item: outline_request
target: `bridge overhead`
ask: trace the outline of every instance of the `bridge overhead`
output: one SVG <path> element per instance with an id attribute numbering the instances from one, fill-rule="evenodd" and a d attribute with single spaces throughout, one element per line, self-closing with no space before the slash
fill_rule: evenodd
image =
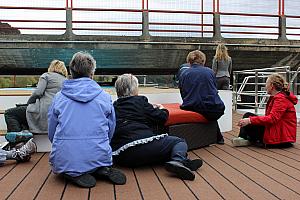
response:
<path id="1" fill-rule="evenodd" d="M 52 59 L 59 59 L 68 63 L 75 52 L 80 51 L 88 51 L 94 56 L 97 62 L 97 73 L 106 74 L 117 74 L 128 72 L 139 74 L 174 74 L 181 63 L 185 62 L 186 55 L 190 50 L 201 49 L 207 56 L 207 65 L 209 66 L 213 57 L 216 45 L 221 42 L 226 43 L 234 62 L 234 69 L 264 68 L 272 66 L 285 65 L 300 66 L 300 33 L 300 16 L 295 8 L 300 6 L 300 2 L 289 0 L 268 0 L 245 5 L 245 1 L 237 1 L 213 0 L 209 1 L 199 0 L 191 0 L 189 5 L 185 4 L 183 0 L 179 0 L 174 3 L 160 3 L 154 0 L 146 0 L 114 1 L 114 5 L 104 0 L 94 4 L 93 1 L 65 0 L 46 1 L 39 1 L 33 0 L 20 6 L 21 3 L 15 4 L 11 1 L 1 2 L 0 7 L 0 74 L 38 74 L 45 71 Z"/>

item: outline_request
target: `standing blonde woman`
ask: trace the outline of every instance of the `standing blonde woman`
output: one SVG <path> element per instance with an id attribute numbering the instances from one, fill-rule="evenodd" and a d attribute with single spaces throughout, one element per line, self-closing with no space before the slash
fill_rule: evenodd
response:
<path id="1" fill-rule="evenodd" d="M 286 147 L 291 146 L 291 142 L 292 143 L 296 142 L 296 129 L 297 124 L 296 113 L 294 105 L 296 105 L 298 101 L 297 97 L 291 93 L 288 89 L 288 85 L 282 76 L 276 73 L 269 76 L 266 82 L 266 88 L 267 92 L 270 96 L 266 106 L 265 115 L 263 116 L 257 116 L 251 113 L 245 113 L 243 117 L 237 125 L 241 127 L 240 130 L 239 137 L 232 140 L 233 146 L 246 146 L 252 143 L 258 143 L 266 145 Z"/>
<path id="2" fill-rule="evenodd" d="M 7 126 L 7 132 L 6 139 L 12 143 L 16 143 L 25 140 L 25 141 L 32 137 L 32 133 L 47 134 L 48 130 L 48 122 L 47 118 L 48 108 L 50 105 L 54 96 L 57 92 L 61 90 L 62 83 L 68 75 L 64 62 L 57 60 L 53 60 L 50 64 L 47 72 L 41 75 L 38 82 L 37 87 L 30 97 L 26 105 L 19 106 L 6 110 L 4 115 Z M 23 132 L 23 130 L 28 130 L 31 132 Z"/>
<path id="3" fill-rule="evenodd" d="M 212 68 L 216 76 L 217 80 L 217 89 L 224 90 L 228 90 L 229 88 L 230 80 L 230 76 L 232 68 L 232 60 L 230 56 L 228 55 L 228 51 L 227 47 L 223 44 L 219 44 L 217 47 L 215 55 L 213 59 L 213 61 Z"/>

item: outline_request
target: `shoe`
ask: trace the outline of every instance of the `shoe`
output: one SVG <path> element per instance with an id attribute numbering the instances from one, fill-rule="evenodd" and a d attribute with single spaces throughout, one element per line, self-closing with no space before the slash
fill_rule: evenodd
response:
<path id="1" fill-rule="evenodd" d="M 224 138 L 222 137 L 221 139 L 217 140 L 217 144 L 224 145 Z"/>
<path id="2" fill-rule="evenodd" d="M 96 184 L 96 179 L 91 175 L 86 173 L 76 177 L 73 177 L 67 174 L 63 174 L 63 176 L 64 176 L 66 180 L 70 181 L 75 184 L 81 187 L 86 188 L 91 188 L 95 186 Z"/>
<path id="3" fill-rule="evenodd" d="M 117 185 L 124 185 L 126 182 L 126 177 L 124 173 L 119 170 L 111 167 L 99 167 L 93 174 L 96 178 L 103 179 L 103 178 L 108 180 Z"/>
<path id="4" fill-rule="evenodd" d="M 238 138 L 233 138 L 232 141 L 232 143 L 234 147 L 244 146 L 248 146 L 252 143 L 250 141 L 245 139 L 241 137 L 236 137 Z"/>
<path id="5" fill-rule="evenodd" d="M 195 179 L 195 175 L 194 174 L 190 169 L 183 165 L 183 163 L 176 161 L 168 161 L 170 162 L 166 162 L 165 167 L 166 170 L 170 172 L 175 174 L 178 178 L 185 180 L 193 180 Z"/>
<path id="6" fill-rule="evenodd" d="M 182 162 L 184 166 L 188 168 L 193 171 L 195 171 L 200 168 L 203 164 L 203 161 L 200 159 L 196 159 L 192 160 L 188 159 Z"/>
<path id="7" fill-rule="evenodd" d="M 16 148 L 15 152 L 12 157 L 18 161 L 19 162 L 26 162 L 30 160 L 32 154 L 36 152 L 37 148 L 36 144 L 33 142 L 33 138 L 27 142 L 27 143 L 22 146 L 18 148 Z"/>
<path id="8" fill-rule="evenodd" d="M 32 138 L 33 138 L 33 134 L 30 132 L 23 131 L 19 132 L 7 132 L 7 135 L 6 133 L 5 137 L 8 142 L 13 143 L 26 142 Z"/>

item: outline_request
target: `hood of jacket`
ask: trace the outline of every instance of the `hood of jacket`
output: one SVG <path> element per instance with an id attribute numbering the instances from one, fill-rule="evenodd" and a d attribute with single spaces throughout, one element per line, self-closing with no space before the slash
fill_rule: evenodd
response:
<path id="1" fill-rule="evenodd" d="M 286 92 L 281 92 L 276 95 L 274 96 L 280 96 L 281 98 L 285 98 L 289 100 L 290 101 L 295 105 L 298 103 L 298 100 L 296 96 L 291 92 L 285 93 Z"/>
<path id="2" fill-rule="evenodd" d="M 64 81 L 62 89 L 62 94 L 73 100 L 81 102 L 88 102 L 92 100 L 100 94 L 103 90 L 95 81 L 89 78 L 84 77 L 84 78 L 73 79 Z"/>

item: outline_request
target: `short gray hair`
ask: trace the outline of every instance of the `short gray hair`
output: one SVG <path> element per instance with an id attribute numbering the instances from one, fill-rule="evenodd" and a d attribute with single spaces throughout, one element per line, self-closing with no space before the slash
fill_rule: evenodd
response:
<path id="1" fill-rule="evenodd" d="M 95 72 L 96 66 L 96 62 L 94 58 L 88 53 L 86 52 L 78 52 L 74 54 L 72 59 L 70 62 L 69 66 L 72 77 L 73 78 L 90 77 Z"/>
<path id="2" fill-rule="evenodd" d="M 120 76 L 119 76 L 115 83 L 115 86 L 118 98 L 125 97 L 134 96 L 138 94 L 138 79 L 134 76 L 131 74 L 124 74 Z"/>

